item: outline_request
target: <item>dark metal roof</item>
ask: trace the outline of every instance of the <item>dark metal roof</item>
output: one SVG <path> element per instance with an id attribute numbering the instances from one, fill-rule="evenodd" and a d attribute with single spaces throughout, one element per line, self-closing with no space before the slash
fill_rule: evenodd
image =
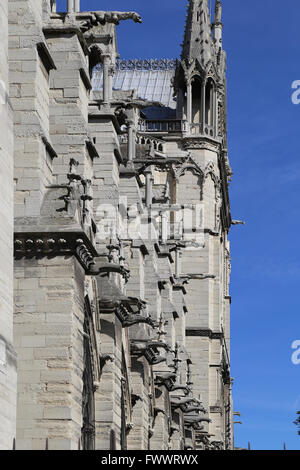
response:
<path id="1" fill-rule="evenodd" d="M 121 90 L 125 91 L 132 90 L 137 90 L 138 97 L 145 100 L 158 102 L 167 108 L 176 109 L 176 102 L 173 96 L 173 92 L 172 81 L 174 77 L 177 64 L 176 60 L 163 59 L 161 60 L 118 60 L 116 63 L 115 72 L 113 80 L 113 90 Z M 100 91 L 103 86 L 102 66 L 98 65 L 94 70 L 92 80 L 92 86 L 95 91 Z"/>

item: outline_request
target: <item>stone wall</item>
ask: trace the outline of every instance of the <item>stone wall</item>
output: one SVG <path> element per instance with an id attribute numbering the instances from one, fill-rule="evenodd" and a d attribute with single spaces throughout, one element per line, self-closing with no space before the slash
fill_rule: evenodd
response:
<path id="1" fill-rule="evenodd" d="M 9 98 L 8 57 L 8 0 L 3 0 L 0 6 L 0 124 L 1 129 L 0 136 L 0 187 L 1 207 L 0 212 L 1 216 L 0 249 L 1 255 L 0 280 L 0 449 L 12 449 L 15 432 L 16 406 L 16 355 L 13 343 L 13 117 L 11 105 Z"/>
<path id="2" fill-rule="evenodd" d="M 82 371 L 80 365 L 82 361 L 83 328 L 84 316 L 83 270 L 72 258 L 64 260 L 56 258 L 52 260 L 18 260 L 15 264 L 15 308 L 14 343 L 18 353 L 18 395 L 17 418 L 17 437 L 16 444 L 18 450 L 44 450 L 48 439 L 48 450 L 77 449 L 82 427 Z"/>

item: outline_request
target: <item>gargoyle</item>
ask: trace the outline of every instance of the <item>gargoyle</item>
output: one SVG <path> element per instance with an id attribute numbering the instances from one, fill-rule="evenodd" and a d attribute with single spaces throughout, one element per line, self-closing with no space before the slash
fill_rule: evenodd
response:
<path id="1" fill-rule="evenodd" d="M 137 395 L 132 393 L 131 396 L 131 401 L 132 407 L 134 407 L 138 401 L 142 401 L 142 397 L 141 397 Z"/>
<path id="2" fill-rule="evenodd" d="M 132 345 L 132 353 L 134 354 L 138 354 L 139 357 L 144 356 L 151 365 L 156 365 L 166 361 L 166 357 L 159 354 L 157 349 L 156 348 L 152 348 L 147 345 L 136 344 Z"/>
<path id="3" fill-rule="evenodd" d="M 155 407 L 154 410 L 154 417 L 155 417 L 160 413 L 166 416 L 166 412 L 162 409 L 158 407 Z"/>
<path id="4" fill-rule="evenodd" d="M 152 360 L 152 365 L 156 365 L 166 361 L 166 357 L 164 357 L 160 355 L 155 357 Z"/>
<path id="5" fill-rule="evenodd" d="M 151 340 L 153 341 L 149 341 L 147 344 L 148 347 L 162 348 L 166 350 L 166 351 L 170 351 L 170 346 L 166 343 L 162 341 L 156 340 Z"/>
<path id="6" fill-rule="evenodd" d="M 188 395 L 191 391 L 190 387 L 187 386 L 182 384 L 176 384 L 172 387 L 171 391 L 183 390 L 185 395 Z"/>
<path id="7" fill-rule="evenodd" d="M 183 398 L 182 399 L 179 397 L 174 397 L 171 399 L 171 403 L 172 407 L 176 409 L 179 408 L 184 405 L 191 403 L 195 401 L 195 399 L 191 397 Z"/>
<path id="8" fill-rule="evenodd" d="M 142 23 L 142 19 L 140 15 L 135 12 L 103 11 L 96 11 L 90 13 L 89 20 L 83 21 L 80 25 L 82 32 L 86 32 L 95 27 L 100 25 L 104 25 L 107 23 L 112 23 L 119 26 L 120 21 L 128 20 L 130 19 L 137 23 Z"/>
<path id="9" fill-rule="evenodd" d="M 163 384 L 168 381 L 172 381 L 176 379 L 176 374 L 174 373 L 167 373 L 169 372 L 163 373 L 163 372 L 161 373 L 157 373 L 155 379 L 155 384 L 159 385 L 162 384 Z"/>
<path id="10" fill-rule="evenodd" d="M 210 423 L 211 421 L 211 419 L 203 416 L 185 416 L 184 419 L 185 423 L 188 424 L 196 424 L 201 422 L 205 422 Z"/>
<path id="11" fill-rule="evenodd" d="M 219 441 L 212 441 L 210 445 L 211 445 L 211 449 L 213 450 L 217 450 L 219 451 L 223 449 L 224 447 L 224 446 L 223 442 Z"/>
<path id="12" fill-rule="evenodd" d="M 117 264 L 111 263 L 105 263 L 107 264 L 99 265 L 95 265 L 89 270 L 88 275 L 92 275 L 95 276 L 112 272 L 121 274 L 126 280 L 127 278 L 128 280 L 130 271 L 123 266 Z"/>
<path id="13" fill-rule="evenodd" d="M 198 412 L 202 412 L 204 413 L 206 411 L 203 406 L 199 405 L 195 405 L 195 406 L 188 407 L 185 411 L 185 413 Z"/>
<path id="14" fill-rule="evenodd" d="M 100 355 L 100 368 L 103 369 L 103 368 L 106 364 L 108 361 L 113 362 L 114 362 L 114 357 L 110 354 L 102 354 L 104 355 Z"/>
<path id="15" fill-rule="evenodd" d="M 143 323 L 150 325 L 153 329 L 155 325 L 153 321 L 150 317 L 145 317 L 141 315 L 137 314 L 134 315 L 130 314 L 129 314 L 123 322 L 123 327 L 130 327 L 136 324 Z"/>
<path id="16" fill-rule="evenodd" d="M 240 220 L 232 220 L 231 223 L 231 225 L 246 225 L 246 223 L 244 221 Z"/>
<path id="17" fill-rule="evenodd" d="M 136 23 L 142 23 L 142 19 L 140 15 L 138 13 L 134 12 L 124 12 L 114 11 L 110 12 L 102 11 L 95 11 L 97 12 L 93 12 L 96 19 L 100 24 L 111 23 L 118 25 L 120 21 L 131 19 Z"/>

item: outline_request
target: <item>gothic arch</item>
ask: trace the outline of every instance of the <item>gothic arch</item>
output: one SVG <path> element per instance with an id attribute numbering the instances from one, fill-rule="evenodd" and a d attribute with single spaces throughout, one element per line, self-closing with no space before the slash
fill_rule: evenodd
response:
<path id="1" fill-rule="evenodd" d="M 92 77 L 93 69 L 97 66 L 101 67 L 102 65 L 102 60 L 103 52 L 99 45 L 98 44 L 94 44 L 89 47 L 89 72 L 91 79 Z"/>
<path id="2" fill-rule="evenodd" d="M 81 441 L 83 450 L 94 450 L 95 446 L 95 400 L 94 395 L 95 387 L 95 383 L 98 377 L 99 371 L 96 348 L 95 347 L 95 337 L 93 315 L 93 311 L 87 295 L 85 301 L 83 332 L 83 369 L 82 380 L 83 384 L 82 397 L 82 418 L 83 420 L 81 432 Z"/>
<path id="3" fill-rule="evenodd" d="M 203 182 L 205 175 L 205 174 L 198 164 L 193 160 L 191 156 L 188 156 L 187 158 L 181 165 L 174 168 L 174 175 L 177 182 L 181 176 L 182 177 L 187 171 L 189 171 L 196 176 L 198 176 L 200 180 L 201 196 L 202 194 L 202 190 Z"/>
<path id="4" fill-rule="evenodd" d="M 220 221 L 220 212 L 222 204 L 221 183 L 221 181 L 219 177 L 216 172 L 215 165 L 213 162 L 209 162 L 206 166 L 204 172 L 204 180 L 205 180 L 209 177 L 210 177 L 214 184 L 215 192 L 215 215 L 214 219 L 215 231 L 219 231 Z"/>
<path id="5" fill-rule="evenodd" d="M 122 357 L 121 374 L 122 372 L 121 381 L 121 437 L 120 435 L 121 450 L 127 450 L 127 437 L 129 430 L 130 432 L 130 427 L 128 426 L 131 422 L 131 397 L 129 385 L 128 369 L 126 361 L 126 356 L 123 348 L 122 351 Z"/>

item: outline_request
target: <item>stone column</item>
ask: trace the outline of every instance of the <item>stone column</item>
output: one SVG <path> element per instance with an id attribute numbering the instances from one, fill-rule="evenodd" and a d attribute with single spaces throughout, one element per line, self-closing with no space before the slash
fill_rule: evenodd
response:
<path id="1" fill-rule="evenodd" d="M 146 171 L 146 207 L 150 207 L 152 205 L 152 201 L 153 195 L 152 190 L 153 178 L 151 168 L 150 166 Z"/>
<path id="2" fill-rule="evenodd" d="M 110 60 L 110 56 L 106 54 L 103 58 L 103 103 L 108 106 L 110 101 L 110 81 L 109 74 Z"/>
<path id="3" fill-rule="evenodd" d="M 168 215 L 166 212 L 162 212 L 161 215 L 161 239 L 163 244 L 166 244 L 168 239 Z"/>
<path id="4" fill-rule="evenodd" d="M 213 110 L 214 114 L 213 118 L 214 132 L 214 137 L 218 136 L 217 135 L 217 127 L 218 109 L 217 92 L 216 86 L 214 86 L 214 92 L 213 90 L 214 98 L 214 105 Z"/>
<path id="5" fill-rule="evenodd" d="M 175 267 L 175 275 L 177 279 L 180 276 L 181 272 L 181 253 L 179 248 L 176 249 Z"/>
<path id="6" fill-rule="evenodd" d="M 113 78 L 115 71 L 115 69 L 112 63 L 110 63 L 109 70 L 108 69 L 109 85 L 109 99 L 111 102 L 113 90 Z"/>
<path id="7" fill-rule="evenodd" d="M 75 12 L 80 12 L 80 0 L 74 0 L 75 8 Z"/>
<path id="8" fill-rule="evenodd" d="M 189 125 L 193 124 L 192 123 L 192 85 L 191 81 L 188 81 L 187 86 L 187 120 Z"/>
<path id="9" fill-rule="evenodd" d="M 205 126 L 205 122 L 206 116 L 205 118 L 206 102 L 206 80 L 203 80 L 202 84 L 201 93 L 201 119 L 202 133 L 204 133 Z"/>
<path id="10" fill-rule="evenodd" d="M 131 162 L 134 160 L 135 156 L 135 135 L 134 122 L 131 120 L 129 120 L 127 126 L 128 124 L 128 147 L 127 145 L 128 151 L 128 161 Z"/>
<path id="11" fill-rule="evenodd" d="M 74 11 L 74 0 L 68 0 L 67 3 L 67 12 L 69 13 L 73 13 Z"/>

